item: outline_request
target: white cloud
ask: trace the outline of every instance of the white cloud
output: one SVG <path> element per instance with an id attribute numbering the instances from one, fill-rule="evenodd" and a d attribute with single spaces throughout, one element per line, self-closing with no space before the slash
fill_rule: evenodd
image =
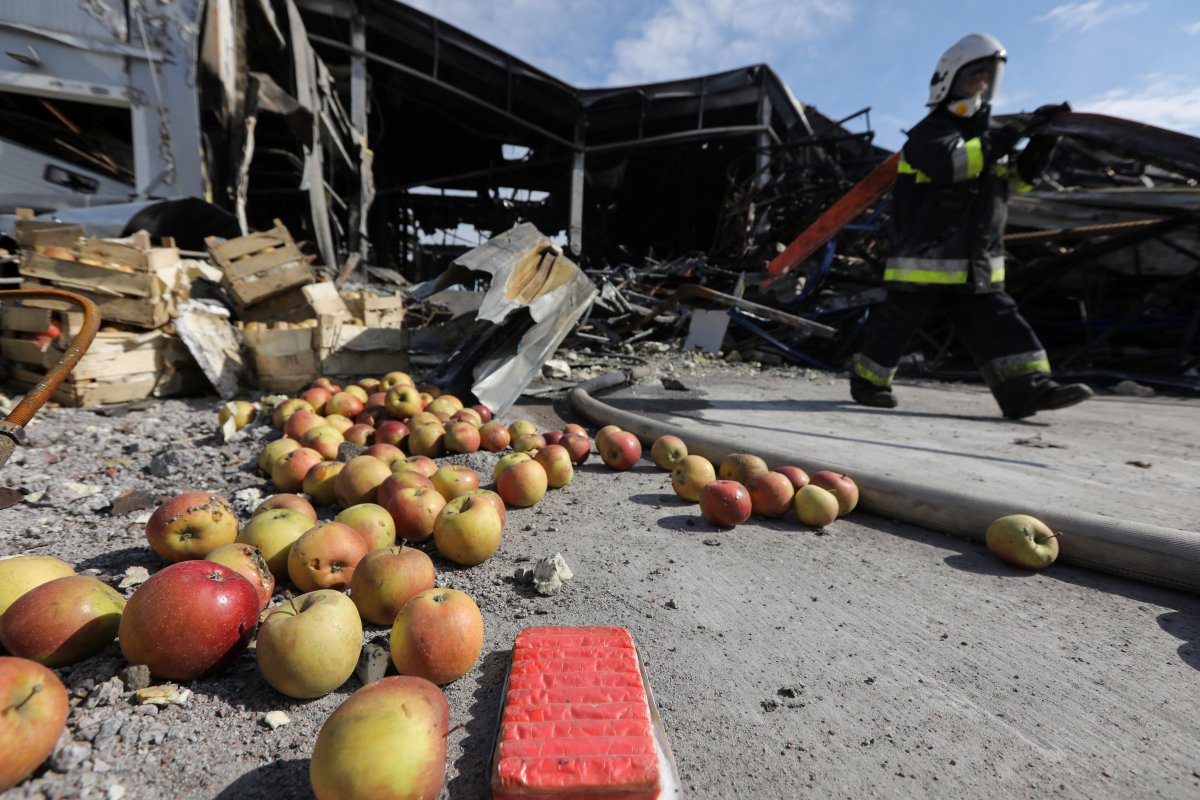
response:
<path id="1" fill-rule="evenodd" d="M 1127 2 L 1109 6 L 1102 0 L 1086 0 L 1082 2 L 1065 3 L 1055 7 L 1045 14 L 1034 19 L 1039 22 L 1049 22 L 1057 26 L 1059 35 L 1073 31 L 1085 32 L 1113 19 L 1139 14 L 1149 8 L 1149 2 Z"/>
<path id="2" fill-rule="evenodd" d="M 815 40 L 829 38 L 835 30 L 851 20 L 854 13 L 848 0 L 669 0 L 666 4 L 638 27 L 636 34 L 616 41 L 613 46 L 614 65 L 606 80 L 608 85 L 623 85 L 692 76 L 754 63 L 774 61 L 784 49 Z"/>
<path id="3" fill-rule="evenodd" d="M 1152 76 L 1144 87 L 1136 90 L 1126 89 L 1114 89 L 1080 106 L 1077 110 L 1111 115 L 1200 136 L 1200 89 L 1194 79 L 1183 77 Z"/>
<path id="4" fill-rule="evenodd" d="M 1198 21 L 1186 26 L 1182 29 L 1185 34 L 1192 35 L 1200 35 L 1200 21 Z"/>

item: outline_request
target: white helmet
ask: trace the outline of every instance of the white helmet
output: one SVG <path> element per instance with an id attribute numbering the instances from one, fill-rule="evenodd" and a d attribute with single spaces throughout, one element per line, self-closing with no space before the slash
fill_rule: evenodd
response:
<path id="1" fill-rule="evenodd" d="M 930 96 L 926 106 L 935 107 L 947 100 L 964 100 L 951 106 L 951 111 L 961 116 L 971 116 L 986 102 L 990 102 L 999 90 L 1006 61 L 1006 50 L 996 38 L 987 34 L 972 34 L 963 38 L 944 53 L 939 60 L 930 83 Z M 968 79 L 986 70 L 990 72 L 982 89 L 968 84 Z"/>

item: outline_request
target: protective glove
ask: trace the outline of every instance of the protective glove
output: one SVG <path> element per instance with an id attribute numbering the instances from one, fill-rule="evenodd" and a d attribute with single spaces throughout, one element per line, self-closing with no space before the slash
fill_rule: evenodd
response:
<path id="1" fill-rule="evenodd" d="M 1017 158 L 1016 164 L 1018 172 L 1022 180 L 1029 184 L 1034 184 L 1041 176 L 1049 164 L 1060 139 L 1055 136 L 1035 135 Z"/>
<path id="2" fill-rule="evenodd" d="M 1048 104 L 1040 106 L 1029 116 L 1026 128 L 1028 133 L 1032 133 L 1038 129 L 1044 127 L 1056 117 L 1060 114 L 1072 111 L 1069 103 L 1064 102 L 1059 104 Z"/>
<path id="3" fill-rule="evenodd" d="M 1001 126 L 990 129 L 981 136 L 985 147 L 986 158 L 993 163 L 1012 152 L 1018 142 L 1024 134 L 1024 126 L 1014 120 Z"/>

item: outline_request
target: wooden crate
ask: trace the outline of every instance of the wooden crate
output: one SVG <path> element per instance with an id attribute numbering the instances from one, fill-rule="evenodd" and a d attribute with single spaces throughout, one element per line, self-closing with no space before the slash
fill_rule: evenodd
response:
<path id="1" fill-rule="evenodd" d="M 179 337 L 156 331 L 139 333 L 98 333 L 91 346 L 51 399 L 68 406 L 84 407 L 202 391 L 208 386 L 207 381 Z M 44 351 L 30 339 L 4 335 L 0 339 L 0 355 L 10 366 L 9 382 L 24 390 L 34 386 L 61 357 L 62 351 L 53 345 Z"/>
<path id="2" fill-rule="evenodd" d="M 300 390 L 322 375 L 340 378 L 379 377 L 393 370 L 407 371 L 409 334 L 406 330 L 373 328 L 341 322 L 325 316 L 317 327 L 278 329 L 243 330 L 243 335 L 254 362 L 261 387 L 272 391 L 291 392 Z"/>
<path id="3" fill-rule="evenodd" d="M 48 330 L 52 322 L 56 322 L 61 331 L 60 336 L 68 340 L 82 329 L 84 314 L 80 311 L 54 311 L 50 309 L 3 303 L 0 307 L 0 334 L 21 337 L 27 334 L 37 334 Z"/>
<path id="4" fill-rule="evenodd" d="M 287 291 L 315 282 L 316 277 L 306 258 L 296 245 L 289 231 L 279 220 L 275 220 L 275 227 L 270 231 L 254 233 L 223 242 L 211 236 L 206 240 L 211 256 L 224 275 L 223 284 L 240 312 Z"/>
<path id="5" fill-rule="evenodd" d="M 363 292 L 348 292 L 343 295 L 351 316 L 361 321 L 364 326 L 376 328 L 402 328 L 405 314 L 403 297 L 397 296 L 389 296 Z"/>
<path id="6" fill-rule="evenodd" d="M 69 230 L 47 228 L 41 227 L 21 231 L 22 247 L 18 270 L 26 288 L 45 286 L 63 289 L 81 294 L 96 303 L 104 320 L 149 328 L 159 327 L 169 321 L 174 309 L 174 298 L 170 290 L 178 280 L 180 254 L 175 246 L 154 247 L 146 234 L 136 234 L 127 242 L 79 237 L 69 242 Z M 34 300 L 26 305 L 62 310 L 76 308 L 68 304 Z"/>
<path id="7" fill-rule="evenodd" d="M 252 355 L 260 386 L 267 390 L 281 392 L 293 392 L 304 388 L 320 374 L 314 339 L 315 328 L 299 328 L 243 330 L 243 337 Z"/>

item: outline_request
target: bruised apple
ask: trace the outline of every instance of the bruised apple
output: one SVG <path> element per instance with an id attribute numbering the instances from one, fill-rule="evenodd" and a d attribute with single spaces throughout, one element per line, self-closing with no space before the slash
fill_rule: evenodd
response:
<path id="1" fill-rule="evenodd" d="M 292 546 L 288 555 L 288 574 L 293 584 L 304 593 L 320 589 L 343 589 L 349 586 L 356 565 L 368 551 L 368 547 L 360 535 L 350 526 L 337 522 L 330 522 L 308 529 Z"/>
<path id="2" fill-rule="evenodd" d="M 732 480 L 745 485 L 754 474 L 769 471 L 766 463 L 761 457 L 746 453 L 736 453 L 728 456 L 722 461 L 718 470 L 718 477 L 723 480 Z"/>
<path id="3" fill-rule="evenodd" d="M 482 498 L 466 496 L 455 498 L 447 503 L 435 519 L 433 538 L 438 551 L 449 560 L 464 566 L 473 566 L 482 563 L 496 553 L 500 545 L 503 523 L 493 504 Z"/>
<path id="4" fill-rule="evenodd" d="M 656 439 L 651 448 L 651 459 L 660 470 L 670 472 L 688 453 L 687 446 L 679 437 L 669 434 L 665 434 Z"/>
<path id="5" fill-rule="evenodd" d="M 392 474 L 389 466 L 374 456 L 362 455 L 350 459 L 343 470 L 335 477 L 334 488 L 336 499 L 343 508 L 363 503 L 375 502 L 378 487 Z"/>
<path id="6" fill-rule="evenodd" d="M 484 625 L 482 615 L 475 601 L 467 594 L 456 589 L 436 588 L 417 594 L 404 605 L 393 624 L 390 639 L 391 656 L 398 673 L 424 678 L 438 685 L 448 684 L 466 674 L 477 662 L 482 651 L 484 635 Z"/>
<path id="7" fill-rule="evenodd" d="M 682 499 L 692 502 L 698 501 L 704 486 L 717 479 L 716 472 L 712 464 L 702 456 L 691 454 L 683 458 L 673 469 L 671 474 L 672 486 L 676 494 Z"/>
<path id="8" fill-rule="evenodd" d="M 260 611 L 266 608 L 273 594 L 275 586 L 275 579 L 259 549 L 249 544 L 235 542 L 216 549 L 207 555 L 206 560 L 229 567 L 248 580 L 254 587 L 259 599 Z"/>
<path id="9" fill-rule="evenodd" d="M 1053 563 L 1059 554 L 1059 544 L 1057 536 L 1047 525 L 1030 515 L 1016 514 L 997 519 L 987 529 L 985 539 L 988 549 L 999 558 L 1009 564 L 1028 569 L 1041 569 Z"/>
<path id="10" fill-rule="evenodd" d="M 351 581 L 351 598 L 363 619 L 374 624 L 390 626 L 407 601 L 421 592 L 435 588 L 435 569 L 431 558 L 420 549 L 400 545 L 370 551 L 358 564 Z"/>
<path id="11" fill-rule="evenodd" d="M 498 421 L 492 420 L 484 424 L 479 430 L 480 440 L 480 446 L 484 449 L 494 453 L 499 452 L 507 448 L 511 441 L 511 437 L 507 429 Z"/>
<path id="12" fill-rule="evenodd" d="M 309 501 L 297 494 L 291 493 L 281 493 L 267 497 L 252 512 L 252 518 L 271 510 L 282 508 L 290 509 L 303 514 L 315 523 L 317 519 L 317 513 Z"/>
<path id="13" fill-rule="evenodd" d="M 279 491 L 285 493 L 294 493 L 302 489 L 304 480 L 309 470 L 325 460 L 321 453 L 311 448 L 301 447 L 287 453 L 275 462 L 271 475 L 272 482 Z"/>
<path id="14" fill-rule="evenodd" d="M 151 548 L 164 559 L 171 562 L 203 558 L 211 551 L 237 539 L 237 515 L 223 497 L 210 492 L 188 492 L 171 498 L 158 507 L 146 523 L 145 534 Z"/>
<path id="15" fill-rule="evenodd" d="M 734 527 L 748 520 L 752 510 L 751 498 L 745 486 L 738 482 L 718 479 L 707 484 L 701 491 L 699 502 L 702 515 L 715 525 L 726 527 Z"/>
<path id="16" fill-rule="evenodd" d="M 445 498 L 434 488 L 413 487 L 400 489 L 392 494 L 388 502 L 387 509 L 395 524 L 397 536 L 412 542 L 421 542 L 430 538 L 433 534 L 436 518 L 446 503 Z"/>
<path id="17" fill-rule="evenodd" d="M 764 517 L 775 518 L 784 516 L 791 509 L 795 490 L 791 481 L 787 476 L 779 472 L 768 471 L 754 474 L 745 486 L 749 493 L 753 512 Z"/>

